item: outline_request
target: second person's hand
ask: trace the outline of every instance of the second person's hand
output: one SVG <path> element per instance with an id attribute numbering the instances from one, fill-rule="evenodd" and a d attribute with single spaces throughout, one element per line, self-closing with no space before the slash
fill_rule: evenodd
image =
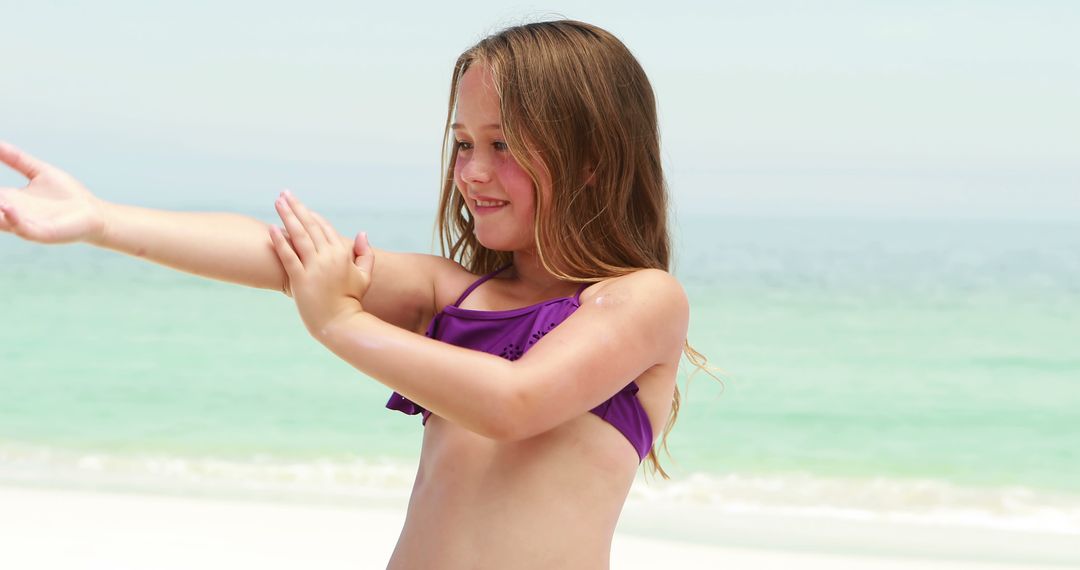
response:
<path id="1" fill-rule="evenodd" d="M 294 196 L 286 190 L 275 202 L 275 207 L 288 233 L 287 238 L 279 227 L 273 225 L 269 229 L 274 248 L 288 276 L 292 295 L 305 326 L 314 337 L 321 338 L 328 324 L 339 318 L 347 317 L 363 311 L 361 300 L 370 285 L 374 256 L 364 232 L 359 233 L 352 248 L 341 239 L 330 223 L 316 213 L 308 209 Z"/>

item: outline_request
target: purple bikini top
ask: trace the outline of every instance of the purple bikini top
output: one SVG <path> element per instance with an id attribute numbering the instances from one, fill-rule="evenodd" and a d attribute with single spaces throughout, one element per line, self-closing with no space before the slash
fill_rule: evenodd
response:
<path id="1" fill-rule="evenodd" d="M 517 360 L 545 335 L 571 315 L 580 305 L 580 294 L 590 284 L 584 283 L 573 297 L 562 297 L 515 309 L 499 311 L 484 311 L 459 308 L 460 304 L 474 289 L 510 266 L 508 265 L 478 279 L 466 289 L 453 305 L 448 305 L 432 318 L 425 335 L 454 345 L 481 351 L 511 360 Z M 640 388 L 632 380 L 627 386 L 591 411 L 621 432 L 635 448 L 642 461 L 652 448 L 653 434 L 650 421 L 636 394 Z M 410 415 L 422 414 L 425 426 L 431 412 L 394 391 L 386 405 L 388 409 L 397 410 Z"/>

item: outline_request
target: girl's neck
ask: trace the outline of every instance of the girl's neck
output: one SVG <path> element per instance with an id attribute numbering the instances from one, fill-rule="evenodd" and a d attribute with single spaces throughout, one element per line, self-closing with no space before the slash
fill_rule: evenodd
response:
<path id="1" fill-rule="evenodd" d="M 559 279 L 548 272 L 540 262 L 539 256 L 533 251 L 515 251 L 513 255 L 513 268 L 507 276 L 518 282 L 518 286 L 523 290 L 531 292 L 536 296 L 540 297 L 550 294 L 555 295 L 577 285 Z"/>

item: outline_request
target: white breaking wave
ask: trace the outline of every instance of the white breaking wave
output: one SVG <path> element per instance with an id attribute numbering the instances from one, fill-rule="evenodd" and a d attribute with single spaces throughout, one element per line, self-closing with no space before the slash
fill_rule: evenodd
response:
<path id="1" fill-rule="evenodd" d="M 875 477 L 866 479 L 829 477 L 805 474 L 763 475 L 728 474 L 724 475 L 698 473 L 670 481 L 639 482 L 631 490 L 630 501 L 704 505 L 723 513 L 750 513 L 963 526 L 969 526 L 1080 535 L 1080 496 L 1034 490 L 1023 486 L 991 487 L 963 486 L 940 480 Z"/>
<path id="2" fill-rule="evenodd" d="M 229 495 L 244 495 L 302 500 L 306 499 L 337 500 L 407 497 L 416 469 L 399 461 L 356 457 L 332 457 L 298 460 L 258 455 L 244 458 L 190 457 L 147 454 L 82 453 L 36 446 L 0 444 L 0 481 L 47 486 Z"/>
<path id="3" fill-rule="evenodd" d="M 628 501 L 639 503 L 690 505 L 720 514 L 755 514 L 980 527 L 1080 535 L 1080 496 L 1036 490 L 1025 487 L 975 487 L 928 479 L 822 477 L 808 474 L 759 475 L 695 473 L 671 481 L 638 479 L 631 490 Z M 46 486 L 176 493 L 251 496 L 281 500 L 341 502 L 407 498 L 415 475 L 415 465 L 399 460 L 341 456 L 301 460 L 262 456 L 244 458 L 184 457 L 166 455 L 91 453 L 4 442 L 0 447 L 0 482 Z"/>

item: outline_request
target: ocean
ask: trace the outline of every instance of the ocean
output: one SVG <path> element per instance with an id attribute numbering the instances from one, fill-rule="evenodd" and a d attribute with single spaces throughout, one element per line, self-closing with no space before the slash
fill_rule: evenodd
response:
<path id="1" fill-rule="evenodd" d="M 673 480 L 641 479 L 629 501 L 700 504 L 726 512 L 787 513 L 859 519 L 870 518 L 1080 534 L 1080 223 L 942 220 L 754 219 L 683 215 L 674 220 L 677 274 L 693 306 L 689 342 L 721 370 L 722 384 L 683 365 L 683 408 L 669 442 L 672 458 L 663 461 Z M 390 391 L 344 364 L 307 335 L 289 299 L 278 293 L 212 282 L 85 245 L 40 246 L 0 233 L 0 484 L 325 502 L 376 502 L 408 495 L 423 433 L 418 419 L 383 408 Z M 406 211 L 358 212 L 345 207 L 327 216 L 345 233 L 366 229 L 375 245 L 389 249 L 431 252 L 431 215 Z M 268 208 L 240 212 L 273 221 Z"/>

